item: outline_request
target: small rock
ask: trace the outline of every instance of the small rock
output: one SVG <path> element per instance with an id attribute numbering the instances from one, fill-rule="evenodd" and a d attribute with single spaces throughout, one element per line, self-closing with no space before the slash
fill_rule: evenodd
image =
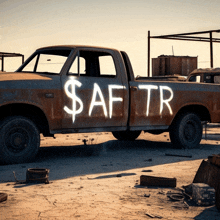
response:
<path id="1" fill-rule="evenodd" d="M 152 158 L 144 160 L 146 162 L 151 162 L 152 160 Z"/>
<path id="2" fill-rule="evenodd" d="M 142 172 L 153 172 L 153 170 L 142 170 Z"/>

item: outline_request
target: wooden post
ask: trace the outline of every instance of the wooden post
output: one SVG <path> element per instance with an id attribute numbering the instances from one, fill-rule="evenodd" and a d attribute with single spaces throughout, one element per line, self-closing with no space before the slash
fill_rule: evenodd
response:
<path id="1" fill-rule="evenodd" d="M 148 60 L 147 63 L 148 61 L 147 66 L 147 76 L 150 77 L 150 31 L 148 31 L 148 58 L 147 58 Z"/>
<path id="2" fill-rule="evenodd" d="M 2 54 L 2 63 L 1 70 L 4 71 L 4 56 Z"/>
<path id="3" fill-rule="evenodd" d="M 213 47 L 212 36 L 212 32 L 210 32 L 210 65 L 212 69 L 213 67 Z"/>

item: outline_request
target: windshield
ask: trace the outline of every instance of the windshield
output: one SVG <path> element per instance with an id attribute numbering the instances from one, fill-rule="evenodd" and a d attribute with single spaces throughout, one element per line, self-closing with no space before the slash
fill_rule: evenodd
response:
<path id="1" fill-rule="evenodd" d="M 45 74 L 60 74 L 61 70 L 67 59 L 71 51 L 72 50 L 67 49 L 65 50 L 61 49 L 63 50 L 47 50 L 36 52 L 28 62 L 24 63 L 26 64 L 17 70 L 20 72 L 29 72 Z"/>
<path id="2" fill-rule="evenodd" d="M 191 76 L 188 80 L 190 82 L 201 82 L 201 76 L 199 75 L 195 75 Z"/>

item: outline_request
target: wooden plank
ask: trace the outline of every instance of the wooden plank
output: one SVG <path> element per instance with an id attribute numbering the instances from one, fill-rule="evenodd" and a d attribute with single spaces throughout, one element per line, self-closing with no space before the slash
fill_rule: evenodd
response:
<path id="1" fill-rule="evenodd" d="M 220 167 L 217 166 L 212 164 L 208 161 L 203 160 L 194 178 L 193 183 L 205 183 L 212 187 L 216 190 L 218 185 L 220 182 Z"/>
<path id="2" fill-rule="evenodd" d="M 212 162 L 211 163 L 215 165 L 220 167 L 220 155 L 213 155 L 212 160 Z"/>
<path id="3" fill-rule="evenodd" d="M 152 186 L 169 187 L 176 187 L 176 178 L 157 177 L 153 176 L 141 175 L 140 178 L 140 185 L 145 186 Z"/>

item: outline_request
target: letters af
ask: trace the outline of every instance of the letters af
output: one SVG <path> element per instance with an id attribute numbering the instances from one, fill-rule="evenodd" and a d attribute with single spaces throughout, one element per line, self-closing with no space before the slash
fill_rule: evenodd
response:
<path id="1" fill-rule="evenodd" d="M 108 115 L 107 108 L 105 102 L 104 97 L 100 88 L 98 84 L 94 83 L 92 99 L 89 109 L 89 111 L 88 115 L 92 117 L 92 113 L 94 106 L 99 106 L 103 108 L 103 110 L 105 117 L 107 117 L 112 118 L 113 104 L 113 102 L 123 102 L 123 98 L 119 97 L 114 97 L 113 94 L 113 90 L 116 89 L 124 89 L 127 87 L 120 85 L 108 85 L 109 97 L 109 113 Z M 81 113 L 83 110 L 83 103 L 81 99 L 76 95 L 76 86 L 81 88 L 82 84 L 82 83 L 78 81 L 73 78 L 72 78 L 66 82 L 64 86 L 64 89 L 67 96 L 71 99 L 72 99 L 72 109 L 70 109 L 66 106 L 64 106 L 64 109 L 67 113 L 72 115 L 72 121 L 74 124 L 76 116 L 76 115 Z M 95 97 L 99 96 L 100 101 L 97 101 Z M 76 105 L 77 101 L 80 107 L 76 110 L 77 103 Z"/>

